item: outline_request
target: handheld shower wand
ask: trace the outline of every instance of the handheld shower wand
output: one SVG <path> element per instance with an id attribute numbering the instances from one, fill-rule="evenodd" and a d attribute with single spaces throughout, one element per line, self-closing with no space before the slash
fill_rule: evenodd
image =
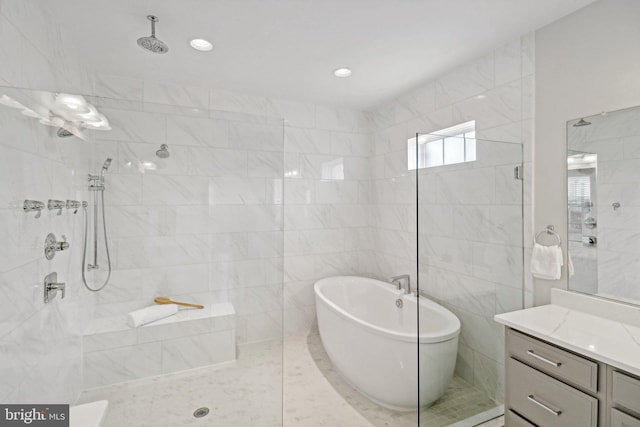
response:
<path id="1" fill-rule="evenodd" d="M 112 158 L 107 158 L 103 164 L 100 176 L 102 183 L 104 183 L 104 177 L 112 161 Z"/>
<path id="2" fill-rule="evenodd" d="M 94 256 L 94 260 L 93 264 L 86 264 L 86 257 L 88 234 L 88 218 L 87 207 L 83 205 L 84 211 L 84 242 L 82 266 L 82 277 L 85 287 L 92 292 L 96 292 L 102 290 L 108 283 L 110 279 L 112 269 L 108 244 L 107 230 L 104 200 L 104 183 L 105 175 L 111 163 L 112 159 L 107 157 L 103 165 L 99 176 L 89 174 L 88 180 L 90 181 L 89 190 L 94 192 L 94 211 L 93 219 L 94 237 L 93 242 Z M 98 213 L 99 207 L 98 192 L 100 192 L 100 198 L 102 214 L 103 229 L 108 266 L 108 274 L 106 279 L 103 284 L 96 289 L 90 287 L 86 279 L 85 272 L 85 265 L 87 270 L 99 269 L 98 260 Z"/>

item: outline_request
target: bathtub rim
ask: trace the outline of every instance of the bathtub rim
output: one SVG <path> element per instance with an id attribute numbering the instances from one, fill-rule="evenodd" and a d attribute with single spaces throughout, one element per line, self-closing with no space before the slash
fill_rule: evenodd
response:
<path id="1" fill-rule="evenodd" d="M 398 341 L 415 343 L 418 339 L 417 333 L 406 333 L 374 325 L 352 315 L 332 301 L 323 293 L 321 289 L 326 282 L 342 279 L 352 280 L 354 279 L 368 281 L 372 282 L 372 285 L 382 288 L 387 286 L 391 287 L 391 284 L 380 280 L 362 276 L 333 276 L 321 279 L 314 283 L 314 292 L 316 299 L 316 304 L 321 302 L 327 305 L 334 313 L 343 318 L 350 321 L 358 327 L 366 331 Z M 424 309 L 437 312 L 442 315 L 447 321 L 447 327 L 434 333 L 420 333 L 419 344 L 439 343 L 458 338 L 461 330 L 461 324 L 459 319 L 448 309 L 424 296 L 421 295 L 418 303 Z M 415 299 L 414 295 L 402 294 L 403 300 L 409 300 L 415 303 Z M 390 288 L 387 292 L 393 292 Z"/>

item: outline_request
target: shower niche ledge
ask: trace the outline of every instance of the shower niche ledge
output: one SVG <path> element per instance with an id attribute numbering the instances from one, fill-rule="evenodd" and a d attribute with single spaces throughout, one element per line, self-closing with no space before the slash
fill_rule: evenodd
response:
<path id="1" fill-rule="evenodd" d="M 84 388 L 94 388 L 162 374 L 177 372 L 199 367 L 235 361 L 236 355 L 236 315 L 232 303 L 207 304 L 202 310 L 180 309 L 176 315 L 133 329 L 126 325 L 126 315 L 97 319 L 83 336 L 84 374 Z"/>

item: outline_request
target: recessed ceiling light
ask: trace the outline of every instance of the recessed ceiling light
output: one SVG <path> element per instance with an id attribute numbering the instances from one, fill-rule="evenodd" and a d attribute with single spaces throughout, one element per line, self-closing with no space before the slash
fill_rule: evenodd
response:
<path id="1" fill-rule="evenodd" d="M 333 72 L 336 77 L 348 77 L 352 75 L 352 70 L 348 68 L 338 68 Z"/>
<path id="2" fill-rule="evenodd" d="M 190 42 L 191 47 L 192 47 L 197 50 L 202 51 L 209 51 L 213 49 L 213 47 L 212 43 L 204 39 L 200 39 L 198 38 L 196 39 L 192 39 Z"/>

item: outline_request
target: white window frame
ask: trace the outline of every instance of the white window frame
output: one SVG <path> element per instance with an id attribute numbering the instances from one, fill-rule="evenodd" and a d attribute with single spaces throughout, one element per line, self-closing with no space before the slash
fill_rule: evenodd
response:
<path id="1" fill-rule="evenodd" d="M 461 163 L 471 162 L 476 160 L 475 120 L 471 120 L 451 127 L 427 134 L 422 134 L 418 136 L 418 141 L 416 145 L 416 138 L 412 138 L 407 141 L 407 150 L 408 170 L 412 170 Z M 453 138 L 462 140 L 464 144 L 463 148 L 464 152 L 462 161 L 447 161 L 447 140 Z M 428 144 L 440 145 L 441 158 L 428 157 L 428 152 L 427 148 Z M 416 157 L 416 148 L 418 152 Z"/>

